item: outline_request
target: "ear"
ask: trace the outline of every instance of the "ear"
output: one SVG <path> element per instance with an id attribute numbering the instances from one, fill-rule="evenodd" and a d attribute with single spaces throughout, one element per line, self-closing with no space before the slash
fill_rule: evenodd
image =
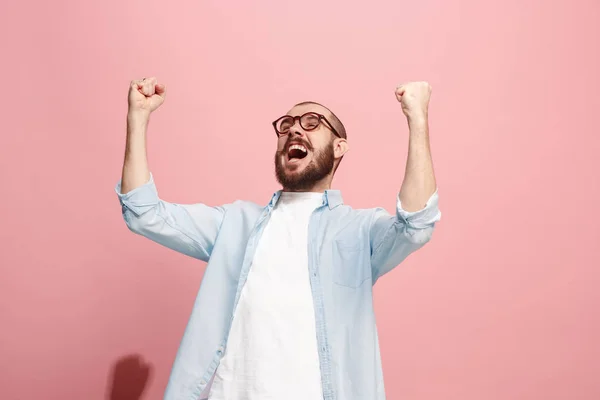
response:
<path id="1" fill-rule="evenodd" d="M 334 142 L 334 152 L 335 158 L 340 158 L 346 154 L 350 149 L 350 147 L 346 139 L 341 138 L 337 138 Z"/>

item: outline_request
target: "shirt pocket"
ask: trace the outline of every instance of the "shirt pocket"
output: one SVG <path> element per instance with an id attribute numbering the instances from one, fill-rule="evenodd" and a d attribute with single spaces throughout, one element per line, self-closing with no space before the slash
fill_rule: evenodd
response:
<path id="1" fill-rule="evenodd" d="M 339 285 L 351 288 L 359 288 L 370 276 L 370 266 L 365 247 L 358 239 L 351 240 L 347 239 L 335 239 L 333 245 L 334 245 L 333 254 L 333 282 Z"/>

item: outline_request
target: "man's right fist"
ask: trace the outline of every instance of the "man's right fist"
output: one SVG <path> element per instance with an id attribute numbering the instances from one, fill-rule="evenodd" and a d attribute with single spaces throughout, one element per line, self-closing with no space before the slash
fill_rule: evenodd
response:
<path id="1" fill-rule="evenodd" d="M 136 112 L 147 113 L 148 115 L 159 107 L 164 101 L 166 93 L 166 89 L 164 85 L 158 83 L 155 77 L 145 78 L 139 80 L 135 80 L 131 82 L 128 96 L 129 112 Z"/>

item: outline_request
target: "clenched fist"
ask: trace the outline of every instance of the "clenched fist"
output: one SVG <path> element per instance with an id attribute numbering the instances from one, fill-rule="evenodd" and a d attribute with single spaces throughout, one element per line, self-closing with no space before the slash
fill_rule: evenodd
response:
<path id="1" fill-rule="evenodd" d="M 135 80 L 131 82 L 128 96 L 129 112 L 132 113 L 139 113 L 148 115 L 159 107 L 164 102 L 166 91 L 165 85 L 158 84 L 156 77 L 152 77 L 150 78 L 144 78 L 140 80 Z"/>
<path id="2" fill-rule="evenodd" d="M 427 118 L 429 102 L 432 89 L 428 82 L 410 82 L 397 86 L 395 93 L 397 99 L 401 104 L 403 112 L 408 119 Z"/>

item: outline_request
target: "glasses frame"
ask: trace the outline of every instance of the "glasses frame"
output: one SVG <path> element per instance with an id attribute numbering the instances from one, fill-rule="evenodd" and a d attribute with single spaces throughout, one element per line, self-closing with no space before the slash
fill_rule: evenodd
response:
<path id="1" fill-rule="evenodd" d="M 341 136 L 335 129 L 332 125 L 326 118 L 324 115 L 314 112 L 308 112 L 299 116 L 295 116 L 285 115 L 279 118 L 272 123 L 276 133 L 277 137 L 280 137 L 289 134 L 289 130 L 286 134 L 278 130 L 277 127 L 278 122 L 285 118 L 293 118 L 293 125 L 298 121 L 303 130 L 308 131 L 312 131 L 316 129 L 320 126 L 322 120 L 326 122 L 326 127 L 332 131 L 337 137 L 341 138 Z M 301 122 L 302 118 L 307 115 L 313 115 L 318 116 L 319 123 L 313 128 L 308 129 L 303 126 Z"/>

